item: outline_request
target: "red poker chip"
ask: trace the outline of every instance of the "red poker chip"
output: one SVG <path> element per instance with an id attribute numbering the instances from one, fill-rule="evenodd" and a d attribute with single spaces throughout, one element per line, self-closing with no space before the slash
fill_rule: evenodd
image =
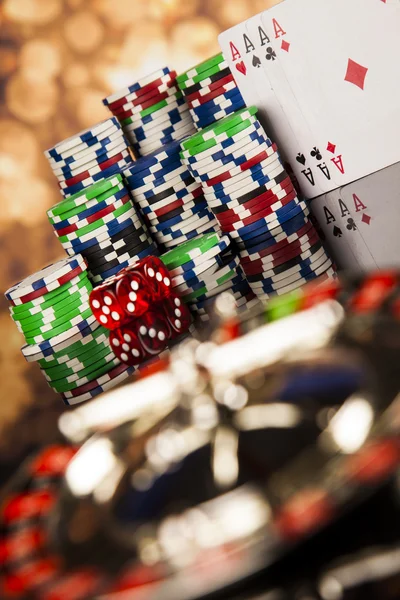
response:
<path id="1" fill-rule="evenodd" d="M 365 484 L 370 483 L 375 483 L 385 478 L 397 468 L 400 462 L 400 446 L 397 440 L 389 439 L 370 443 L 357 453 L 346 460 L 345 469 L 345 473 L 350 480 Z"/>
<path id="2" fill-rule="evenodd" d="M 235 201 L 229 201 L 229 204 L 219 203 L 215 208 L 218 208 L 218 213 L 222 215 L 226 212 L 239 209 L 243 206 L 250 207 L 254 205 L 259 201 L 266 200 L 269 198 L 274 198 L 276 194 L 285 189 L 291 192 L 294 188 L 290 178 L 288 177 L 281 182 L 277 184 L 273 185 L 273 187 L 255 196 L 251 196 L 250 199 L 240 203 L 240 198 Z M 236 202 L 236 204 L 229 206 L 230 202 Z M 241 197 L 243 198 L 248 195 L 245 194 Z M 224 210 L 219 210 L 221 207 Z M 214 208 L 214 206 L 210 207 Z"/>
<path id="3" fill-rule="evenodd" d="M 264 150 L 240 165 L 239 168 L 241 172 L 243 172 L 253 167 L 272 156 L 277 152 L 277 147 L 274 143 L 268 150 Z M 239 167 L 234 167 L 234 168 L 209 179 L 204 183 L 208 187 L 212 187 L 218 184 L 233 178 L 241 173 L 236 169 Z"/>
<path id="4" fill-rule="evenodd" d="M 350 306 L 352 311 L 358 314 L 374 312 L 378 310 L 396 287 L 398 283 L 396 274 L 391 273 L 379 272 L 366 278 L 361 287 L 352 298 Z"/>
<path id="5" fill-rule="evenodd" d="M 292 242 L 289 242 L 287 238 L 286 238 L 262 250 L 260 250 L 253 256 L 261 257 L 265 257 L 281 249 L 289 247 Z M 297 237 L 300 238 L 306 235 L 312 235 L 315 229 L 311 222 L 308 222 L 299 229 L 296 233 Z M 252 258 L 252 254 L 241 257 L 241 263 L 247 263 L 252 262 L 256 258 Z"/>
<path id="6" fill-rule="evenodd" d="M 326 492 L 321 489 L 307 489 L 299 492 L 292 498 L 281 508 L 276 516 L 275 522 L 275 526 L 283 538 L 293 541 L 311 534 L 326 524 L 333 518 L 335 511 L 333 503 Z"/>
<path id="7" fill-rule="evenodd" d="M 220 79 L 219 79 L 207 86 L 207 94 L 200 92 L 204 92 L 204 89 L 192 93 L 187 95 L 185 93 L 185 89 L 181 90 L 185 97 L 188 103 L 194 100 L 200 100 L 210 93 L 218 89 L 231 82 L 235 81 L 233 76 L 234 75 L 230 74 Z"/>
<path id="8" fill-rule="evenodd" d="M 298 238 L 292 242 L 272 252 L 265 256 L 259 256 L 258 253 L 250 260 L 242 260 L 241 263 L 244 268 L 252 268 L 255 263 L 262 263 L 269 262 L 281 257 L 295 254 L 296 252 L 301 253 L 307 250 L 301 250 L 308 244 L 311 246 L 320 240 L 317 231 L 311 229 L 310 232 L 301 238 Z M 262 259 L 269 259 L 266 261 Z"/>
<path id="9" fill-rule="evenodd" d="M 68 464 L 72 459 L 76 453 L 76 448 L 65 446 L 52 446 L 47 448 L 35 459 L 30 467 L 30 471 L 35 475 L 42 475 L 46 476 L 63 475 L 66 469 Z"/>
<path id="10" fill-rule="evenodd" d="M 11 523 L 37 517 L 44 513 L 48 513 L 52 508 L 55 500 L 54 495 L 47 491 L 33 491 L 31 492 L 19 494 L 8 499 L 3 509 L 3 521 L 6 523 Z"/>
<path id="11" fill-rule="evenodd" d="M 84 219 L 86 220 L 85 226 L 89 224 L 93 223 L 105 216 L 113 212 L 116 208 L 115 204 L 110 204 L 104 208 Z M 83 227 L 79 222 L 70 225 L 61 229 L 55 230 L 58 237 L 60 237 L 71 233 L 77 231 Z M 117 201 L 124 205 L 132 201 L 128 193 L 127 195 Z"/>
<path id="12" fill-rule="evenodd" d="M 84 172 L 69 179 L 65 179 L 62 183 L 62 187 L 70 187 L 79 183 L 83 181 L 87 178 L 92 177 L 90 170 Z M 124 158 L 123 154 L 120 151 L 120 153 L 101 163 L 100 162 L 96 168 L 101 172 L 107 169 Z M 59 183 L 59 184 L 61 188 L 61 184 Z"/>
<path id="13" fill-rule="evenodd" d="M 322 245 L 317 235 L 315 238 L 311 240 L 309 248 L 305 249 L 300 246 L 294 249 L 289 252 L 284 252 L 278 255 L 273 255 L 273 260 L 267 263 L 262 262 L 262 258 L 255 261 L 250 265 L 248 263 L 241 265 L 246 275 L 255 275 L 262 271 L 271 269 L 279 266 L 291 260 L 312 249 L 316 245 Z"/>
<path id="14" fill-rule="evenodd" d="M 114 115 L 120 120 L 122 120 L 133 117 L 139 118 L 141 111 L 145 110 L 151 107 L 165 99 L 174 97 L 174 95 L 164 92 L 154 96 L 148 100 L 139 105 L 137 105 L 133 108 L 128 108 L 124 110 L 119 110 L 118 112 L 114 112 Z M 180 92 L 177 88 L 176 93 Z"/>
<path id="15" fill-rule="evenodd" d="M 216 217 L 221 219 L 222 222 L 229 216 L 228 222 L 235 216 L 240 219 L 240 214 L 247 210 L 255 209 L 257 206 L 268 205 L 272 205 L 279 201 L 278 193 L 285 192 L 286 195 L 295 191 L 291 181 L 284 185 L 280 184 L 280 190 L 273 192 L 269 191 L 249 201 L 234 207 L 216 213 Z"/>
<path id="16" fill-rule="evenodd" d="M 160 93 L 159 88 L 165 85 L 175 85 L 175 81 L 177 76 L 177 71 L 171 71 L 162 78 L 159 78 L 148 84 L 147 84 L 135 92 L 135 98 L 132 102 L 136 101 L 140 103 L 142 100 L 146 100 L 151 99 L 152 95 L 156 95 Z M 113 112 L 131 100 L 126 100 L 127 96 L 132 95 L 127 93 L 127 95 L 109 104 L 108 103 L 108 108 Z M 165 81 L 168 76 L 170 80 Z"/>
<path id="17" fill-rule="evenodd" d="M 232 91 L 233 88 L 231 87 L 227 89 L 227 86 L 231 83 L 235 83 L 232 77 L 232 80 L 225 84 L 211 91 L 207 94 L 201 95 L 199 93 L 195 94 L 192 94 L 192 96 L 197 95 L 197 97 L 192 99 L 187 98 L 187 102 L 190 108 L 196 108 L 200 105 L 204 104 L 213 99 L 227 92 Z M 200 103 L 193 106 L 193 102 L 196 102 Z"/>
<path id="18" fill-rule="evenodd" d="M 0 564 L 13 563 L 21 560 L 25 560 L 35 552 L 42 548 L 46 540 L 46 534 L 41 530 L 33 527 L 28 529 L 9 534 L 6 538 L 0 541 Z"/>
<path id="19" fill-rule="evenodd" d="M 326 282 L 316 281 L 318 282 L 312 282 L 304 287 L 304 296 L 301 305 L 301 309 L 304 310 L 312 307 L 327 300 L 335 300 L 342 288 L 341 284 L 338 279 L 334 280 L 329 278 Z"/>
<path id="20" fill-rule="evenodd" d="M 242 219 L 237 215 L 233 216 L 230 221 L 228 219 L 224 221 L 218 219 L 222 228 L 228 232 L 233 231 L 237 231 L 238 227 L 233 226 L 236 225 L 240 225 L 240 227 L 244 227 L 271 215 L 275 212 L 276 208 L 272 208 L 275 204 L 268 204 L 259 210 L 251 216 Z M 283 198 L 277 201 L 283 206 L 287 205 L 298 196 L 295 190 Z"/>

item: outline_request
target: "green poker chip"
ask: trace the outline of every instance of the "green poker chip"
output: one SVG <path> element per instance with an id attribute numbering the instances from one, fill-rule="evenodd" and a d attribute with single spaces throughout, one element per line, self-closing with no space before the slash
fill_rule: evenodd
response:
<path id="1" fill-rule="evenodd" d="M 95 198 L 99 199 L 101 195 L 107 192 L 112 188 L 122 183 L 122 176 L 118 173 L 117 175 L 107 178 L 89 187 L 82 191 L 78 192 L 67 199 L 63 200 L 47 211 L 47 216 L 51 219 L 61 215 L 81 205 L 82 205 Z"/>
<path id="2" fill-rule="evenodd" d="M 98 378 L 107 373 L 120 364 L 120 362 L 113 353 L 111 353 L 108 360 L 103 360 L 92 369 L 87 370 L 85 375 L 79 374 L 79 378 L 75 379 L 75 381 L 70 381 L 63 379 L 58 382 L 48 382 L 54 391 L 60 393 L 64 393 L 75 389 Z"/>
<path id="3" fill-rule="evenodd" d="M 168 268 L 173 269 L 179 267 L 187 262 L 188 262 L 203 254 L 219 243 L 220 239 L 218 234 L 213 232 L 189 241 L 171 250 L 160 257 L 163 262 Z"/>
<path id="4" fill-rule="evenodd" d="M 192 77 L 188 78 L 184 81 L 178 82 L 179 87 L 183 90 L 202 81 L 207 78 L 217 74 L 227 68 L 227 63 L 223 61 L 212 66 Z"/>
<path id="5" fill-rule="evenodd" d="M 76 358 L 87 352 L 94 351 L 98 345 L 109 339 L 110 331 L 99 324 L 97 328 L 89 335 L 82 339 L 75 342 L 64 349 L 54 352 L 51 356 L 40 359 L 37 361 L 40 366 L 44 368 L 55 366 Z"/>
<path id="6" fill-rule="evenodd" d="M 225 61 L 224 57 L 222 52 L 202 62 L 183 73 L 176 78 L 178 85 L 185 82 L 185 81 L 203 73 Z"/>
<path id="7" fill-rule="evenodd" d="M 63 235 L 58 238 L 61 243 L 66 243 L 75 240 L 95 231 L 101 227 L 106 226 L 108 222 L 132 210 L 133 206 L 132 202 L 127 202 L 114 211 L 108 214 L 106 218 L 98 219 L 92 223 L 86 225 L 70 234 Z"/>
<path id="8" fill-rule="evenodd" d="M 69 315 L 69 318 L 60 324 L 57 324 L 57 326 L 48 331 L 42 331 L 42 328 L 38 331 L 29 331 L 29 336 L 24 332 L 27 344 L 35 345 L 51 339 L 61 334 L 68 332 L 68 330 L 76 326 L 73 320 L 80 316 L 79 322 L 82 322 L 92 316 L 92 312 L 90 307 L 82 312 L 79 310 L 74 313 L 74 316 Z M 37 335 L 32 335 L 33 332 Z"/>
<path id="9" fill-rule="evenodd" d="M 48 380 L 56 381 L 62 377 L 66 377 L 83 370 L 96 363 L 111 352 L 111 348 L 107 340 L 95 348 L 91 348 L 89 352 L 83 354 L 77 358 L 72 359 L 67 362 L 50 367 L 46 366 L 41 368 L 45 371 Z"/>
<path id="10" fill-rule="evenodd" d="M 180 157 L 185 158 L 187 153 L 194 155 L 218 143 L 218 136 L 231 137 L 253 124 L 252 119 L 257 112 L 258 108 L 254 107 L 244 108 L 196 133 L 182 142 L 181 147 L 183 150 Z M 211 144 L 201 150 L 199 148 L 207 144 Z"/>
<path id="11" fill-rule="evenodd" d="M 300 310 L 303 297 L 303 292 L 300 288 L 282 296 L 276 295 L 269 300 L 266 309 L 266 317 L 268 322 L 272 322 L 278 320 L 296 313 Z"/>

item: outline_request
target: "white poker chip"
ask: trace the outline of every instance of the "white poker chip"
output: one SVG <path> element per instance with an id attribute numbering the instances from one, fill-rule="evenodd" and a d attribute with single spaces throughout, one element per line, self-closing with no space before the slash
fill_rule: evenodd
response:
<path id="1" fill-rule="evenodd" d="M 259 281 L 249 281 L 249 284 L 257 288 L 262 288 L 265 282 L 269 284 L 280 284 L 284 281 L 290 283 L 292 278 L 296 279 L 302 270 L 307 269 L 311 271 L 318 268 L 329 260 L 330 260 L 323 248 L 321 248 L 316 254 L 307 259 L 303 259 L 308 262 L 305 264 L 297 264 L 280 273 L 276 273 L 274 268 L 263 270 L 260 274 L 264 278 Z"/>
<path id="2" fill-rule="evenodd" d="M 78 185 L 82 186 L 83 188 L 88 187 L 95 184 L 99 182 L 99 179 L 94 179 L 94 176 L 105 170 L 100 167 L 102 166 L 97 164 L 94 168 L 89 170 L 89 176 L 84 179 L 77 184 L 67 185 L 65 181 L 59 178 L 59 183 L 60 189 L 64 192 L 66 189 L 67 193 L 69 189 Z M 127 149 L 120 153 L 121 155 L 121 159 L 109 166 L 121 169 L 126 168 L 126 165 L 133 162 L 129 151 Z"/>
<path id="3" fill-rule="evenodd" d="M 213 289 L 213 286 L 220 284 L 216 283 L 217 278 L 219 280 L 226 275 L 234 271 L 232 278 L 240 274 L 240 262 L 237 256 L 221 268 L 218 264 L 216 270 L 214 267 L 204 272 L 197 277 L 194 277 L 200 285 L 206 286 L 208 290 Z M 184 282 L 180 284 L 176 284 L 175 280 L 173 280 L 173 289 L 184 297 L 186 293 L 191 293 L 192 291 L 189 284 L 190 280 Z"/>
<path id="4" fill-rule="evenodd" d="M 128 147 L 124 138 L 119 138 L 107 152 L 100 155 L 95 155 L 88 161 L 86 156 L 79 161 L 68 164 L 67 167 L 58 167 L 53 168 L 53 174 L 58 178 L 62 180 L 69 179 L 96 167 L 102 163 L 107 161 L 118 154 L 128 150 Z"/>
<path id="5" fill-rule="evenodd" d="M 220 266 L 215 258 L 209 260 L 202 263 L 198 266 L 189 271 L 190 275 L 175 275 L 171 280 L 171 288 L 176 288 L 181 285 L 185 284 L 188 279 L 192 279 L 197 276 L 201 277 L 205 272 L 208 276 L 210 275 L 219 269 Z"/>
<path id="6" fill-rule="evenodd" d="M 265 301 L 270 300 L 273 296 L 286 294 L 297 289 L 303 285 L 307 284 L 310 280 L 314 280 L 323 275 L 325 275 L 329 278 L 335 278 L 336 273 L 334 267 L 327 267 L 323 265 L 315 271 L 312 278 L 305 279 L 302 277 L 297 279 L 293 282 L 281 288 L 279 288 L 272 293 L 266 293 L 259 290 L 254 290 L 260 300 Z"/>
<path id="7" fill-rule="evenodd" d="M 263 176 L 268 178 L 270 174 L 280 173 L 285 170 L 283 165 L 277 153 L 274 152 L 273 154 L 259 164 L 252 170 L 247 169 L 236 174 L 231 178 L 214 185 L 215 186 L 205 186 L 205 194 L 213 194 L 215 187 L 218 192 L 224 192 L 224 195 L 229 196 L 231 191 L 245 187 L 247 182 L 251 182 L 255 178 L 259 179 Z"/>
<path id="8" fill-rule="evenodd" d="M 154 199 L 157 203 L 157 197 L 164 194 L 166 191 L 170 192 L 171 200 L 172 202 L 172 196 L 180 191 L 189 187 L 189 185 L 181 178 L 177 178 L 176 182 L 170 181 L 154 189 L 155 193 L 150 195 L 146 195 L 146 193 L 139 193 L 136 189 L 132 190 L 132 194 L 135 200 L 139 201 L 139 204 L 144 203 L 149 205 L 152 207 L 154 204 Z M 192 185 L 196 184 L 196 188 L 201 187 L 199 183 L 194 181 L 189 184 Z"/>
<path id="9" fill-rule="evenodd" d="M 232 177 L 245 171 L 243 166 L 251 160 L 265 153 L 267 158 L 277 152 L 276 146 L 265 143 L 261 143 L 257 142 L 247 153 L 240 153 L 236 159 L 231 158 L 228 162 L 220 160 L 214 160 L 205 167 L 203 166 L 198 167 L 196 164 L 191 164 L 190 167 L 196 175 L 197 177 L 201 177 L 205 184 L 207 185 L 209 181 L 221 175 L 229 174 Z"/>
<path id="10" fill-rule="evenodd" d="M 105 120 L 90 128 L 84 130 L 79 133 L 64 140 L 56 145 L 51 149 L 45 151 L 45 156 L 51 158 L 54 154 L 59 155 L 65 158 L 70 150 L 82 146 L 82 150 L 86 144 L 86 140 L 91 140 L 95 138 L 102 139 L 106 137 L 120 128 L 118 121 L 114 116 L 112 118 Z"/>
<path id="11" fill-rule="evenodd" d="M 229 200 L 234 200 L 255 189 L 259 188 L 261 185 L 268 190 L 277 185 L 276 178 L 285 171 L 284 167 L 279 162 L 279 166 L 275 170 L 271 171 L 266 175 L 259 179 L 253 179 L 250 175 L 240 181 L 237 186 L 230 186 L 227 192 L 224 188 L 225 195 L 223 197 L 231 199 Z M 205 198 L 211 202 L 221 202 L 221 197 L 215 194 L 212 188 L 203 188 Z M 263 178 L 267 178 L 270 180 L 265 183 L 259 183 L 265 179 Z"/>
<path id="12" fill-rule="evenodd" d="M 116 129 L 110 136 L 105 138 L 99 142 L 84 149 L 74 153 L 64 159 L 60 159 L 48 158 L 51 167 L 55 169 L 65 167 L 69 168 L 70 165 L 78 162 L 84 159 L 88 161 L 95 159 L 98 152 L 105 153 L 110 149 L 120 144 L 124 137 L 122 129 Z M 106 144 L 103 140 L 107 140 Z"/>
<path id="13" fill-rule="evenodd" d="M 187 122 L 192 121 L 187 105 L 178 105 L 167 113 L 162 115 L 158 115 L 156 119 L 149 120 L 148 122 L 137 125 L 127 124 L 122 127 L 125 134 L 132 134 L 135 136 L 139 133 L 143 135 L 147 138 L 156 132 L 162 131 L 168 128 L 172 125 L 170 112 L 173 112 L 174 116 L 174 125 L 176 125 L 182 121 L 187 120 Z M 181 121 L 176 121 L 176 116 L 180 117 Z"/>
<path id="14" fill-rule="evenodd" d="M 332 266 L 332 261 L 323 256 L 313 269 L 311 266 L 308 276 L 304 276 L 300 274 L 301 269 L 293 270 L 291 274 L 286 277 L 276 281 L 272 281 L 272 277 L 267 279 L 266 286 L 272 288 L 273 291 L 282 293 L 283 290 L 290 291 L 287 288 L 293 284 L 298 283 L 303 284 L 307 283 L 309 279 L 322 273 Z M 250 286 L 255 293 L 262 293 L 264 289 L 262 282 L 249 282 Z"/>
<path id="15" fill-rule="evenodd" d="M 167 77 L 170 77 L 170 70 L 167 66 L 166 68 L 159 69 L 141 78 L 136 82 L 130 86 L 121 89 L 105 98 L 103 102 L 107 105 L 111 104 L 120 99 L 126 96 L 135 92 L 139 93 L 142 88 L 160 79 L 168 81 Z"/>

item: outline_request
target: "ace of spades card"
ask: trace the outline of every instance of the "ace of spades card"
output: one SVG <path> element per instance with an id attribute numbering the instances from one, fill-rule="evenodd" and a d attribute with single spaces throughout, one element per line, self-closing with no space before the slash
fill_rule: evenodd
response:
<path id="1" fill-rule="evenodd" d="M 398 268 L 400 261 L 400 237 L 398 233 L 398 208 L 400 201 L 400 162 L 313 200 L 311 204 L 311 210 L 322 228 L 333 257 L 341 268 L 365 271 L 376 268 Z"/>
<path id="2" fill-rule="evenodd" d="M 295 99 L 312 133 L 316 146 L 329 168 L 331 179 L 330 189 L 336 188 L 400 161 L 400 146 L 398 142 L 400 131 L 400 79 L 396 76 L 400 54 L 400 3 L 375 0 L 287 0 L 264 12 L 262 18 L 265 29 L 275 43 L 274 51 Z M 285 91 L 276 87 L 277 96 L 280 101 Z M 287 111 L 295 110 L 287 102 Z"/>

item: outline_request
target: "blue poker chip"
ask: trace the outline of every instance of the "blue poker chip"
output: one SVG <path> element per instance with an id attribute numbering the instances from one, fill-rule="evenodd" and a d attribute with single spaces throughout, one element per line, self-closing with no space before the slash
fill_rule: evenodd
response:
<path id="1" fill-rule="evenodd" d="M 67 149 L 70 149 L 74 147 L 78 147 L 83 144 L 88 148 L 96 144 L 101 142 L 102 139 L 100 134 L 93 133 L 101 124 L 86 130 L 80 134 L 73 136 L 67 140 L 65 140 L 59 144 L 45 152 L 45 155 L 52 158 L 56 161 L 65 160 L 63 156 Z M 121 130 L 120 124 L 117 118 L 113 116 L 102 123 L 107 123 L 107 128 L 110 128 L 113 124 L 117 130 Z M 71 140 L 81 141 L 76 144 L 71 145 Z M 104 126 L 101 130 L 104 131 Z"/>
<path id="2" fill-rule="evenodd" d="M 162 231 L 164 230 L 186 222 L 188 217 L 188 216 L 183 217 L 179 214 L 174 216 L 167 220 L 160 221 L 154 226 L 157 231 Z M 203 201 L 193 207 L 187 211 L 182 212 L 190 212 L 189 218 L 197 214 L 199 219 L 204 212 L 205 211 L 210 212 L 207 202 Z"/>
<path id="3" fill-rule="evenodd" d="M 109 160 L 114 156 L 122 151 L 116 152 L 116 146 L 115 146 L 109 150 L 103 148 L 96 151 L 93 153 L 97 156 L 92 156 L 88 158 L 88 162 L 92 162 L 96 160 L 98 165 Z M 72 178 L 76 176 L 73 171 L 74 167 L 75 160 L 66 165 L 67 166 L 57 167 L 57 168 L 61 169 L 64 179 Z M 126 138 L 121 136 L 120 143 L 124 142 L 125 146 L 124 150 L 128 149 L 130 144 Z M 81 165 L 82 171 L 85 165 Z M 59 177 L 59 175 L 56 176 Z"/>
<path id="4" fill-rule="evenodd" d="M 168 124 L 160 130 L 163 135 L 170 133 L 170 128 L 180 125 L 184 120 L 184 113 L 179 112 L 177 109 L 173 109 L 169 115 L 169 117 L 166 122 Z M 136 140 L 140 143 L 146 140 L 151 137 L 151 133 L 152 129 L 149 130 L 140 125 L 132 130 Z M 178 129 L 178 127 L 175 128 Z"/>
<path id="5" fill-rule="evenodd" d="M 184 237 L 186 241 L 188 241 L 197 237 L 205 235 L 208 233 L 214 232 L 215 234 L 215 230 L 214 227 L 211 227 L 205 231 L 199 232 L 195 229 L 185 233 L 181 233 L 178 235 L 169 234 L 174 239 L 168 240 L 168 244 L 179 238 Z M 159 244 L 163 244 L 162 240 Z"/>
<path id="6" fill-rule="evenodd" d="M 116 141 L 108 137 L 104 138 L 88 144 L 88 149 L 92 146 L 99 143 L 102 147 L 92 151 L 93 156 L 91 156 L 91 160 L 95 160 L 95 158 L 102 158 L 98 161 L 103 163 L 104 159 L 103 157 L 110 152 L 106 147 Z M 65 157 L 57 155 L 56 157 L 52 157 L 54 161 L 59 162 L 64 162 L 66 166 L 59 166 L 56 168 L 61 168 L 63 173 L 70 175 L 71 170 L 71 166 L 77 161 L 77 156 L 73 155 L 68 157 Z M 120 142 L 124 141 L 129 148 L 129 143 L 127 139 L 123 134 L 119 138 Z"/>
<path id="7" fill-rule="evenodd" d="M 181 161 L 177 159 L 178 160 L 171 161 L 165 166 L 161 168 L 153 173 L 148 171 L 148 170 L 133 174 L 129 174 L 125 171 L 124 175 L 129 182 L 133 187 L 141 187 L 147 184 L 157 180 L 162 179 L 168 174 L 182 167 L 183 166 Z"/>
<path id="8" fill-rule="evenodd" d="M 236 105 L 232 105 L 229 107 L 219 110 L 214 113 L 207 116 L 203 116 L 195 119 L 195 123 L 197 128 L 203 129 L 211 125 L 216 122 L 216 121 L 226 117 L 236 112 L 245 106 L 245 104 L 241 103 Z M 217 120 L 215 115 L 219 115 L 218 116 Z"/>
<path id="9" fill-rule="evenodd" d="M 156 226 L 158 232 L 163 235 L 169 235 L 175 238 L 180 237 L 186 234 L 178 229 L 180 228 L 172 228 L 175 226 L 167 226 L 163 223 L 161 223 Z M 209 216 L 209 220 L 213 220 L 215 217 L 209 210 L 207 207 L 193 214 L 196 215 L 198 219 Z M 182 221 L 182 226 L 185 226 L 186 219 Z M 174 225 L 179 225 L 179 222 Z"/>
<path id="10" fill-rule="evenodd" d="M 300 213 L 303 213 L 306 208 L 305 203 L 301 203 L 296 199 L 279 209 L 275 211 L 274 216 L 276 217 L 272 226 L 263 219 L 261 219 L 249 225 L 239 229 L 234 232 L 235 234 L 234 238 L 238 237 L 243 241 L 256 237 L 262 233 L 269 232 L 288 221 Z M 279 224 L 275 224 L 277 220 Z"/>
<path id="11" fill-rule="evenodd" d="M 276 244 L 275 234 L 271 230 L 255 237 L 244 240 L 239 239 L 234 241 L 236 242 L 240 248 L 244 248 L 248 254 L 256 253 L 265 248 L 272 246 Z M 287 236 L 289 236 L 295 233 L 307 223 L 309 217 L 303 213 L 305 212 L 301 212 L 287 221 L 282 223 L 279 227 Z M 279 231 L 278 235 L 280 235 Z"/>
<path id="12" fill-rule="evenodd" d="M 61 191 L 65 197 L 73 195 L 78 192 L 82 191 L 94 183 L 118 173 L 122 172 L 133 160 L 129 157 L 128 157 L 108 168 L 90 177 L 93 183 L 87 184 L 81 182 L 69 187 L 63 188 Z M 122 161 L 124 164 L 120 164 Z"/>
<path id="13" fill-rule="evenodd" d="M 239 274 L 229 282 L 233 285 L 228 289 L 234 293 L 238 292 L 244 295 L 252 291 L 249 286 L 248 282 L 244 279 L 242 275 Z M 205 301 L 209 300 L 214 297 L 218 295 L 218 288 L 216 288 L 211 291 L 216 294 L 212 296 L 208 296 L 205 294 L 197 297 L 194 301 L 195 304 L 198 305 Z M 190 308 L 190 300 L 188 304 Z M 223 284 L 222 283 L 221 288 Z"/>
<path id="14" fill-rule="evenodd" d="M 223 160 L 219 160 L 220 164 L 216 166 L 211 167 L 209 172 L 202 174 L 198 171 L 192 163 L 190 166 L 191 171 L 195 177 L 199 179 L 203 182 L 206 182 L 213 178 L 213 173 L 211 169 L 221 168 L 226 166 L 226 172 L 234 169 L 249 161 L 250 159 L 246 154 L 242 154 L 241 156 L 235 157 L 232 155 L 225 156 Z M 262 143 L 266 144 L 267 148 L 271 148 L 272 144 L 271 140 L 267 139 L 267 142 L 260 142 L 260 148 Z M 213 161 L 217 162 L 218 158 Z"/>
<path id="15" fill-rule="evenodd" d="M 139 193 L 141 193 L 141 187 L 150 185 L 154 188 L 164 185 L 173 180 L 178 178 L 183 181 L 192 176 L 188 168 L 180 174 L 176 174 L 176 176 L 169 180 L 161 176 L 158 178 L 148 182 L 149 183 L 144 183 L 140 186 L 129 176 L 128 181 L 133 189 Z M 183 168 L 182 162 L 178 168 Z"/>
<path id="16" fill-rule="evenodd" d="M 90 208 L 83 211 L 74 216 L 69 219 L 65 219 L 57 223 L 52 223 L 53 228 L 57 231 L 62 229 L 76 222 L 76 220 L 80 221 L 102 210 L 108 206 L 110 202 L 104 201 L 98 203 Z M 129 193 L 127 189 L 123 188 L 122 190 L 118 190 L 113 196 L 113 203 L 123 198 Z M 109 201 L 109 197 L 107 200 Z"/>
<path id="17" fill-rule="evenodd" d="M 195 107 L 191 107 L 191 111 L 195 114 L 199 116 L 206 116 L 215 112 L 221 110 L 220 104 L 225 100 L 227 101 L 231 100 L 234 104 L 244 101 L 238 89 L 236 89 L 226 92 L 222 95 L 215 99 L 213 99 L 203 104 L 201 104 Z"/>
<path id="18" fill-rule="evenodd" d="M 170 187 L 163 191 L 156 194 L 155 195 L 154 190 L 147 191 L 142 194 L 149 204 L 154 204 L 174 194 L 178 200 L 182 198 L 189 193 L 186 188 L 194 183 L 195 183 L 195 179 L 190 175 L 190 171 L 189 174 L 185 179 L 181 179 L 184 186 L 181 190 L 176 191 L 173 186 Z"/>
<path id="19" fill-rule="evenodd" d="M 271 170 L 270 166 L 265 167 L 261 166 L 261 163 L 257 163 L 257 164 L 250 167 L 241 173 L 241 175 L 257 180 L 264 176 L 269 177 L 266 172 L 267 169 Z M 224 192 L 227 185 L 231 185 L 235 182 L 235 178 L 230 178 L 227 182 L 215 183 L 211 188 L 214 193 L 220 192 Z M 277 152 L 274 158 L 274 164 L 276 160 L 275 169 L 279 165 L 283 166 L 282 161 Z M 287 173 L 285 177 L 288 177 Z"/>
<path id="20" fill-rule="evenodd" d="M 208 275 L 206 282 L 203 277 L 205 273 L 200 273 L 199 275 L 195 275 L 191 278 L 185 277 L 184 283 L 186 288 L 194 291 L 203 287 L 207 287 L 207 284 L 213 276 L 215 280 L 218 279 L 221 268 L 228 267 L 230 271 L 237 271 L 237 276 L 242 275 L 241 270 L 237 263 L 238 259 L 235 257 L 228 262 L 225 262 L 225 264 L 218 268 L 212 275 Z"/>
<path id="21" fill-rule="evenodd" d="M 151 167 L 158 166 L 156 165 L 167 166 L 172 161 L 180 160 L 179 156 L 181 149 L 179 140 L 171 143 L 147 155 L 140 158 L 131 165 L 124 173 L 132 176 L 144 172 L 148 172 L 148 174 L 152 174 Z"/>
<path id="22" fill-rule="evenodd" d="M 301 284 L 311 280 L 319 276 L 319 275 L 316 271 L 326 265 L 326 271 L 332 263 L 327 256 L 325 261 L 316 267 L 310 266 L 304 266 L 304 268 L 299 269 L 297 273 L 298 277 L 294 278 L 294 275 L 288 276 L 289 281 L 287 282 L 287 286 L 294 284 Z M 273 294 L 286 286 L 282 284 L 285 280 L 283 279 L 278 282 L 274 282 L 271 278 L 267 278 L 261 282 L 258 282 L 257 291 L 261 291 L 268 294 Z"/>
<path id="23" fill-rule="evenodd" d="M 107 234 L 111 237 L 129 227 L 129 228 L 133 226 L 138 227 L 137 222 L 132 219 L 133 218 L 129 218 L 121 222 L 117 222 L 120 224 L 112 226 L 107 228 Z M 99 242 L 94 231 L 94 237 L 86 242 L 80 243 L 78 241 L 74 241 L 71 243 L 72 249 L 76 255 L 80 252 L 89 248 L 94 245 L 99 243 Z M 113 223 L 116 221 L 114 219 Z M 142 226 L 142 223 L 139 224 Z"/>
<path id="24" fill-rule="evenodd" d="M 150 255 L 158 256 L 159 252 L 155 245 L 150 243 L 148 247 L 144 250 L 139 253 L 134 257 L 131 258 L 131 259 L 121 263 L 119 265 L 101 273 L 102 274 L 95 277 L 96 283 L 99 279 L 104 280 L 117 274 L 121 270 L 126 267 L 132 264 L 132 258 L 139 260 L 146 257 Z"/>

